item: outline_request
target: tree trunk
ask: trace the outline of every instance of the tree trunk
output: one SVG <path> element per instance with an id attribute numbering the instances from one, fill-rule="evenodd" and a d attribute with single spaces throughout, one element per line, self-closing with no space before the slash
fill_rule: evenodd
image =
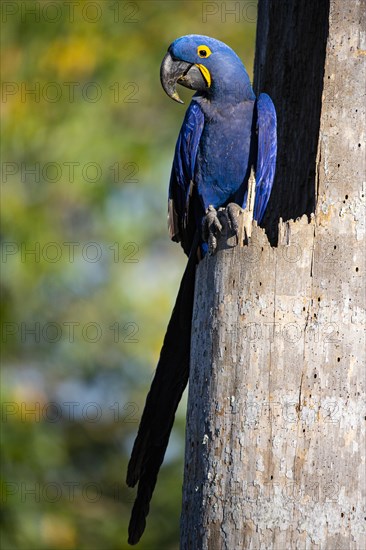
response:
<path id="1" fill-rule="evenodd" d="M 255 226 L 249 246 L 237 247 L 225 234 L 219 243 L 220 249 L 215 256 L 205 258 L 197 268 L 187 420 L 185 468 L 181 528 L 181 550 L 287 549 L 360 550 L 366 547 L 364 535 L 365 443 L 364 423 L 365 337 L 365 188 L 362 180 L 365 169 L 365 112 L 363 66 L 366 48 L 361 43 L 365 11 L 362 1 L 346 2 L 335 0 L 331 5 L 325 65 L 317 67 L 324 80 L 314 187 L 317 197 L 315 216 L 279 224 L 278 247 L 271 247 L 264 231 Z M 304 130 L 294 118 L 295 130 L 279 130 L 279 135 L 291 135 L 308 149 L 315 137 L 301 142 Z M 296 169 L 297 155 L 289 158 L 288 173 Z M 298 194 L 300 182 L 295 178 L 292 185 Z M 260 62 L 262 68 L 266 66 L 265 55 Z M 296 31 L 285 28 L 282 35 Z M 286 189 L 287 179 L 278 184 Z M 273 5 L 264 0 L 263 6 Z"/>

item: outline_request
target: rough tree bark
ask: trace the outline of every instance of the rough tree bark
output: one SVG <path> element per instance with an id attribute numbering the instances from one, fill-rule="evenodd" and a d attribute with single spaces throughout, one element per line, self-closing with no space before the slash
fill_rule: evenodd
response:
<path id="1" fill-rule="evenodd" d="M 365 486 L 365 387 L 365 186 L 363 179 L 365 168 L 365 81 L 363 67 L 365 58 L 364 29 L 365 6 L 361 0 L 350 2 L 336 0 L 331 3 L 325 65 L 316 67 L 324 81 L 320 120 L 302 128 L 304 113 L 293 121 L 295 129 L 278 131 L 301 141 L 296 145 L 283 143 L 289 152 L 285 170 L 280 167 L 281 181 L 277 180 L 281 200 L 286 201 L 286 184 L 291 179 L 291 191 L 299 196 L 304 188 L 309 198 L 312 192 L 306 185 L 313 185 L 317 203 L 314 217 L 279 223 L 278 247 L 271 247 L 263 229 L 255 227 L 248 247 L 234 247 L 231 239 L 224 235 L 216 256 L 204 258 L 197 268 L 187 420 L 185 469 L 181 526 L 181 550 L 288 549 L 357 550 L 366 549 L 364 496 Z M 307 175 L 300 174 L 297 167 L 298 157 L 289 148 L 305 146 Z M 304 136 L 308 131 L 316 132 L 315 178 L 311 178 L 310 151 L 315 136 Z M 272 206 L 279 214 L 292 212 L 291 202 L 282 207 L 274 197 Z M 265 70 L 267 52 L 257 62 L 257 71 Z M 274 3 L 264 0 L 258 12 L 263 14 Z M 262 87 L 263 76 L 256 77 L 261 90 L 272 94 L 270 87 Z M 285 42 L 297 28 L 282 30 Z M 296 214 L 310 214 L 305 202 Z M 273 30 L 266 33 L 266 41 L 271 34 L 281 40 L 281 35 Z M 271 48 L 272 64 L 281 64 Z M 274 102 L 282 114 L 281 96 Z M 308 2 L 289 2 L 294 6 L 313 4 Z M 268 29 L 274 24 L 270 14 Z M 291 116 L 283 114 L 287 125 Z M 290 177 L 293 169 L 297 178 Z"/>

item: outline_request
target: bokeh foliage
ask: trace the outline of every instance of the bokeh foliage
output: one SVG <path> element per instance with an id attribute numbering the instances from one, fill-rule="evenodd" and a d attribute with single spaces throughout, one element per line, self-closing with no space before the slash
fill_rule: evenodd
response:
<path id="1" fill-rule="evenodd" d="M 166 226 L 166 197 L 172 154 L 185 109 L 166 98 L 159 83 L 159 65 L 169 44 L 178 36 L 191 33 L 207 34 L 227 42 L 239 53 L 251 74 L 254 52 L 255 2 L 136 1 L 52 2 L 45 1 L 2 1 L 1 59 L 2 63 L 2 303 L 2 541 L 3 549 L 127 548 L 126 531 L 134 493 L 124 486 L 126 465 L 185 261 L 181 248 L 169 241 Z M 184 437 L 184 409 L 182 405 L 158 483 L 141 549 L 178 549 Z M 188 101 L 191 94 L 183 89 L 182 96 Z"/>

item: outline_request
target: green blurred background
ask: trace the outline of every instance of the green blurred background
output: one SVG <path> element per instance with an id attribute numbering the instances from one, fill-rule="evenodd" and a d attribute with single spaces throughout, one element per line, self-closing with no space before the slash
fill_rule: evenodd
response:
<path id="1" fill-rule="evenodd" d="M 1 60 L 2 64 L 2 303 L 2 491 L 1 548 L 6 549 L 127 549 L 126 532 L 134 494 L 124 483 L 127 462 L 186 259 L 179 246 L 169 241 L 166 222 L 168 181 L 175 143 L 186 108 L 171 101 L 160 88 L 159 66 L 169 44 L 178 36 L 191 33 L 206 34 L 225 41 L 238 52 L 252 75 L 255 32 L 256 2 L 137 1 L 59 2 L 2 2 Z M 153 500 L 145 534 L 137 549 L 178 549 L 184 446 L 185 403 L 181 404 Z M 184 89 L 180 93 L 187 103 L 191 93 Z"/>

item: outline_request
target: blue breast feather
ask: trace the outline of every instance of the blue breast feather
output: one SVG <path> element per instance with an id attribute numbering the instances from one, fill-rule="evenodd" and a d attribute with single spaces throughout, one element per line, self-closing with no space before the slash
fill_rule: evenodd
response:
<path id="1" fill-rule="evenodd" d="M 210 202 L 217 207 L 225 204 L 225 190 L 227 190 L 226 198 L 239 202 L 241 206 L 245 207 L 248 178 L 250 173 L 250 164 L 253 164 L 256 180 L 256 194 L 254 208 L 254 218 L 258 223 L 262 221 L 269 199 L 274 179 L 277 147 L 276 126 L 276 112 L 271 98 L 263 92 L 256 101 L 253 109 L 239 113 L 246 117 L 241 125 L 246 128 L 244 135 L 249 132 L 247 143 L 242 148 L 238 145 L 229 157 L 218 150 L 211 151 L 210 146 L 216 137 L 210 136 L 210 128 L 214 126 L 211 119 L 216 115 L 211 109 L 209 123 L 205 122 L 205 114 L 197 101 L 193 99 L 187 111 L 176 145 L 169 189 L 169 222 L 172 238 L 177 241 L 181 241 L 184 250 L 188 254 L 196 226 L 200 223 L 208 204 L 205 204 L 204 197 L 197 192 L 197 188 L 204 190 Z M 222 115 L 218 116 L 218 123 L 212 132 L 220 130 L 220 123 L 224 124 L 222 130 L 226 140 L 230 140 L 230 132 L 232 127 L 232 139 L 235 144 L 234 133 L 238 134 L 238 119 L 228 129 L 222 119 Z M 205 158 L 197 158 L 199 149 L 205 150 L 205 145 L 207 145 Z M 236 180 L 233 188 L 233 174 L 241 175 Z M 201 164 L 211 163 L 210 169 L 205 169 Z M 202 139 L 207 140 L 207 144 L 199 141 Z M 250 156 L 249 149 L 255 153 Z M 203 177 L 206 181 L 200 181 Z M 198 160 L 201 165 L 197 165 Z"/>

